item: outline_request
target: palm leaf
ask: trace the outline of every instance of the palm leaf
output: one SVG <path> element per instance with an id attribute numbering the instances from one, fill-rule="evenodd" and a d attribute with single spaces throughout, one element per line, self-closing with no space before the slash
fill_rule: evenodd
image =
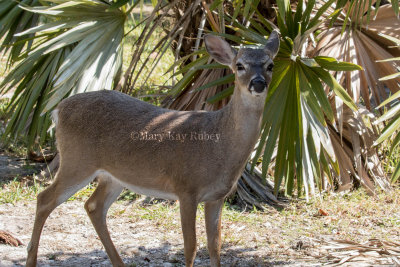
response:
<path id="1" fill-rule="evenodd" d="M 34 34 L 40 37 L 30 51 L 26 51 L 21 57 L 21 61 L 5 78 L 1 85 L 1 94 L 9 91 L 13 86 L 17 86 L 8 109 L 12 115 L 4 135 L 16 137 L 25 132 L 30 150 L 33 146 L 37 137 L 43 136 L 50 125 L 48 113 L 63 99 L 70 95 L 88 91 L 107 89 L 113 89 L 113 82 L 121 66 L 122 60 L 122 45 L 125 14 L 118 9 L 111 9 L 109 4 L 93 0 L 70 1 L 48 0 L 54 5 L 39 7 L 20 7 L 27 11 L 48 17 L 49 22 L 26 30 L 16 35 L 19 37 Z"/>
<path id="2" fill-rule="evenodd" d="M 337 58 L 338 60 L 350 62 L 361 66 L 364 69 L 354 72 L 348 72 L 344 74 L 332 72 L 356 103 L 363 101 L 368 109 L 371 110 L 377 106 L 387 98 L 389 94 L 385 89 L 386 86 L 393 94 L 399 90 L 400 78 L 394 75 L 392 80 L 382 79 L 376 82 L 381 77 L 396 73 L 396 64 L 385 60 L 400 54 L 400 48 L 390 47 L 393 43 L 392 41 L 383 37 L 382 33 L 392 37 L 396 37 L 400 36 L 400 21 L 393 10 L 391 5 L 385 5 L 379 8 L 379 12 L 374 20 L 369 20 L 368 13 L 364 10 L 376 10 L 366 1 L 358 1 L 354 0 L 355 5 L 360 5 L 356 8 L 362 10 L 357 17 L 357 12 L 353 13 L 350 5 L 343 6 L 344 11 L 340 13 L 332 26 L 327 20 L 321 27 L 322 30 L 315 51 L 312 55 L 327 56 Z M 329 8 L 325 17 L 334 12 L 334 8 Z M 346 15 L 347 17 L 351 23 L 346 23 Z M 346 29 L 345 33 L 342 29 Z M 371 92 L 367 89 L 370 88 Z"/>
<path id="3" fill-rule="evenodd" d="M 28 36 L 20 37 L 16 37 L 15 34 L 37 25 L 38 21 L 38 15 L 24 10 L 19 7 L 19 5 L 28 6 L 36 6 L 40 5 L 39 0 L 24 0 L 20 1 L 6 0 L 0 0 L 0 37 L 2 40 L 0 47 L 0 53 L 5 53 L 9 52 L 9 66 L 18 60 L 18 59 L 25 46 L 29 47 L 33 44 L 30 42 L 23 42 L 28 37 L 33 38 L 33 33 Z"/>

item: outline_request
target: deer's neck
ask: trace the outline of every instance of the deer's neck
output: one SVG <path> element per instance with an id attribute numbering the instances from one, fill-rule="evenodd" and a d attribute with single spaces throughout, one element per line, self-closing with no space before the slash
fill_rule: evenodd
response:
<path id="1" fill-rule="evenodd" d="M 261 96 L 259 97 L 249 97 L 245 92 L 241 92 L 240 88 L 235 88 L 233 96 L 227 106 L 222 110 L 221 123 L 223 126 L 222 133 L 225 137 L 224 139 L 228 142 L 227 146 L 231 153 L 237 156 L 236 162 L 246 161 L 256 143 L 260 133 L 262 116 L 264 106 L 265 98 Z"/>

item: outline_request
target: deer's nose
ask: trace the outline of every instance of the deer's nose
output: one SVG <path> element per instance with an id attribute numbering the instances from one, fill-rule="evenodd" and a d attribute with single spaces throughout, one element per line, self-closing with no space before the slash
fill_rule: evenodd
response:
<path id="1" fill-rule="evenodd" d="M 264 91 L 266 89 L 267 85 L 266 81 L 262 78 L 256 78 L 252 80 L 251 79 L 250 86 L 250 90 L 254 90 L 255 92 L 260 93 Z"/>

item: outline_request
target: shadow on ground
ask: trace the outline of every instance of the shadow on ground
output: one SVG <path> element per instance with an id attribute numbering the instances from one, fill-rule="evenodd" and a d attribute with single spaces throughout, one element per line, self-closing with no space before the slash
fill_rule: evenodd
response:
<path id="1" fill-rule="evenodd" d="M 173 253 L 168 252 L 171 248 L 170 243 L 165 243 L 161 246 L 147 249 L 139 247 L 133 256 L 126 256 L 122 251 L 121 256 L 126 266 L 152 266 L 156 267 L 179 266 L 185 266 L 184 261 L 183 249 Z M 112 266 L 105 251 L 101 250 L 94 250 L 87 253 L 64 253 L 60 251 L 44 255 L 46 259 L 39 257 L 38 266 L 55 266 L 70 267 L 74 266 L 85 267 Z M 235 266 L 239 267 L 264 266 L 290 266 L 295 265 L 294 262 L 286 261 L 278 261 L 269 256 L 261 257 L 248 255 L 256 249 L 249 248 L 237 249 L 232 249 L 230 244 L 225 244 L 222 249 L 221 260 L 222 266 Z M 208 252 L 206 248 L 202 248 L 197 251 L 195 266 L 210 266 Z M 1 266 L 8 267 L 25 266 L 25 258 L 22 258 Z"/>
<path id="2" fill-rule="evenodd" d="M 29 176 L 35 173 L 38 173 L 44 168 L 45 164 L 41 163 L 37 163 L 29 161 L 23 158 L 20 158 L 8 155 L 5 153 L 0 151 L 0 182 L 6 182 L 15 179 L 16 177 L 20 177 Z"/>

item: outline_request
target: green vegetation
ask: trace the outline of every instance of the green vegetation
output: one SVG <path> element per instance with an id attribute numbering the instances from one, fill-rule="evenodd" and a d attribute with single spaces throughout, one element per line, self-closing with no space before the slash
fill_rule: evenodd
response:
<path id="1" fill-rule="evenodd" d="M 9 182 L 4 183 L 0 183 L 1 190 L 0 191 L 0 204 L 10 203 L 14 203 L 17 201 L 23 201 L 32 200 L 36 199 L 37 194 L 44 189 L 43 185 L 35 180 L 31 184 L 25 181 L 21 181 L 20 177 L 16 177 L 15 179 Z"/>

